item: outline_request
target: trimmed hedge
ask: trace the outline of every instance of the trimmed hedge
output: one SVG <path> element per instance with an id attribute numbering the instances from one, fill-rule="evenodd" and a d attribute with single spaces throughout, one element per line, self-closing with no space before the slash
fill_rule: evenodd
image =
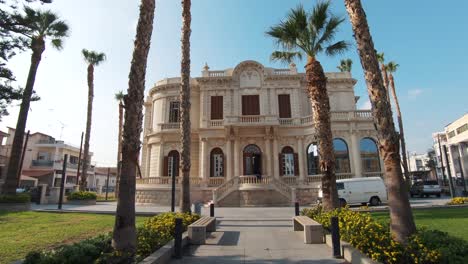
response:
<path id="1" fill-rule="evenodd" d="M 323 212 L 321 207 L 317 207 L 310 209 L 303 209 L 302 214 L 310 217 L 323 225 L 328 230 L 330 226 L 330 219 L 333 215 L 339 217 L 339 223 L 341 239 L 349 243 L 372 259 L 384 263 L 425 263 L 429 264 L 434 263 L 467 263 L 468 255 L 468 242 L 451 236 L 447 233 L 440 231 L 421 229 L 414 235 L 410 237 L 407 244 L 403 245 L 393 240 L 388 225 L 384 225 L 372 218 L 369 213 L 363 213 L 352 211 L 347 207 L 329 212 Z"/>
<path id="2" fill-rule="evenodd" d="M 26 257 L 24 264 L 68 264 L 95 263 L 99 264 L 118 263 L 134 263 L 142 260 L 164 245 L 172 239 L 175 223 L 175 218 L 183 218 L 183 229 L 186 230 L 187 226 L 199 219 L 199 215 L 194 215 L 178 213 L 165 213 L 153 217 L 146 220 L 143 226 L 137 229 L 137 251 L 136 256 L 130 256 L 124 252 L 114 252 L 111 244 L 112 238 L 111 233 L 84 240 L 80 242 L 70 245 L 64 245 L 52 250 L 36 251 L 30 252 Z"/>
<path id="3" fill-rule="evenodd" d="M 74 192 L 70 193 L 67 197 L 68 200 L 96 200 L 97 198 L 97 197 L 96 193 L 92 192 L 84 191 L 77 191 L 79 192 Z"/>
<path id="4" fill-rule="evenodd" d="M 26 193 L 17 193 L 19 194 L 11 195 L 0 195 L 0 203 L 29 203 L 31 199 L 30 195 Z"/>

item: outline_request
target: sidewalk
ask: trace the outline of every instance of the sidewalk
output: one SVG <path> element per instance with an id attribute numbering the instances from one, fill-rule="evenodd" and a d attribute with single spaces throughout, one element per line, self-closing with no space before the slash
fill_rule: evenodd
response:
<path id="1" fill-rule="evenodd" d="M 294 232 L 292 225 L 291 214 L 287 219 L 281 219 L 275 218 L 268 220 L 256 220 L 252 219 L 234 220 L 224 220 L 222 219 L 218 222 L 217 231 L 212 233 L 208 239 L 206 245 L 196 246 L 190 246 L 185 250 L 183 258 L 179 260 L 174 260 L 170 263 L 178 264 L 215 263 L 299 263 L 347 263 L 342 259 L 334 259 L 330 248 L 324 244 L 303 244 L 303 232 Z"/>

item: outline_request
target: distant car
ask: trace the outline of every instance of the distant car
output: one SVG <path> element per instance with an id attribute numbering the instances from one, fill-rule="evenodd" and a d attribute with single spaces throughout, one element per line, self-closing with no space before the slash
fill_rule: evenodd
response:
<path id="1" fill-rule="evenodd" d="M 17 188 L 16 191 L 16 193 L 23 193 L 27 191 L 25 188 Z"/>
<path id="2" fill-rule="evenodd" d="M 348 204 L 364 204 L 364 205 L 368 204 L 372 206 L 377 206 L 387 202 L 387 192 L 383 180 L 379 177 L 366 177 L 362 178 L 355 178 L 339 180 L 336 180 L 338 194 L 340 202 L 340 206 L 342 207 Z M 318 195 L 320 201 L 323 196 L 323 192 L 320 187 Z"/>
<path id="3" fill-rule="evenodd" d="M 429 197 L 430 195 L 434 195 L 440 198 L 442 190 L 440 186 L 437 181 L 424 181 L 426 182 L 420 181 L 422 182 L 418 182 L 414 183 L 410 190 L 410 196 L 413 197 L 417 196 L 422 197 Z"/>

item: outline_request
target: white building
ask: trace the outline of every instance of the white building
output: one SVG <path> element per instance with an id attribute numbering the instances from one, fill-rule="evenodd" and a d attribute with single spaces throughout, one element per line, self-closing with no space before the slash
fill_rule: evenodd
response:
<path id="1" fill-rule="evenodd" d="M 99 193 L 101 192 L 105 192 L 106 186 L 110 187 L 109 188 L 109 192 L 114 192 L 116 184 L 117 170 L 115 167 L 107 168 L 109 167 L 96 167 L 94 171 L 94 175 L 90 176 L 87 181 L 88 183 L 88 188 Z M 107 184 L 108 173 L 109 171 L 109 181 Z"/>
<path id="2" fill-rule="evenodd" d="M 430 159 L 429 155 L 427 154 L 423 154 L 411 153 L 408 157 L 408 167 L 411 177 L 412 180 L 437 180 L 437 176 L 434 171 L 433 173 L 431 170 L 427 165 Z"/>
<path id="3" fill-rule="evenodd" d="M 192 130 L 191 161 L 191 187 L 192 201 L 214 201 L 220 205 L 255 205 L 288 204 L 296 200 L 302 203 L 314 202 L 321 175 L 318 163 L 317 140 L 311 108 L 303 73 L 299 73 L 293 63 L 289 69 L 268 68 L 255 61 L 245 61 L 230 69 L 211 71 L 206 65 L 200 77 L 191 79 L 191 124 Z M 179 174 L 180 128 L 179 117 L 179 100 L 180 78 L 169 78 L 157 82 L 149 92 L 145 105 L 144 132 L 141 167 L 144 179 L 137 179 L 137 202 L 168 204 L 170 176 Z M 376 134 L 370 110 L 357 110 L 354 89 L 356 81 L 349 73 L 327 73 L 331 111 L 332 128 L 336 158 L 337 179 L 381 175 L 383 166 L 379 156 L 376 143 Z"/>

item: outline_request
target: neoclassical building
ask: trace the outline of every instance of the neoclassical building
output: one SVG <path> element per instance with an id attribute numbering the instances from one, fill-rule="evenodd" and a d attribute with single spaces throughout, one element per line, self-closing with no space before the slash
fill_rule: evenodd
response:
<path id="1" fill-rule="evenodd" d="M 200 77 L 191 79 L 191 122 L 192 132 L 191 155 L 191 185 L 192 201 L 207 202 L 212 200 L 220 206 L 288 205 L 295 201 L 310 203 L 315 201 L 320 180 L 319 158 L 311 106 L 306 89 L 304 73 L 299 73 L 294 63 L 287 69 L 268 68 L 255 61 L 245 61 L 230 69 L 211 71 L 206 64 Z M 179 100 L 180 78 L 169 78 L 157 82 L 149 92 L 145 104 L 144 133 L 141 166 L 143 179 L 137 179 L 137 202 L 169 204 L 170 177 L 175 175 L 178 183 L 180 145 Z M 356 80 L 348 73 L 335 72 L 326 74 L 328 79 L 327 88 L 330 96 L 332 129 L 336 159 L 337 179 L 381 175 L 383 166 L 378 154 L 375 130 L 370 110 L 356 110 L 358 98 L 353 91 Z"/>

